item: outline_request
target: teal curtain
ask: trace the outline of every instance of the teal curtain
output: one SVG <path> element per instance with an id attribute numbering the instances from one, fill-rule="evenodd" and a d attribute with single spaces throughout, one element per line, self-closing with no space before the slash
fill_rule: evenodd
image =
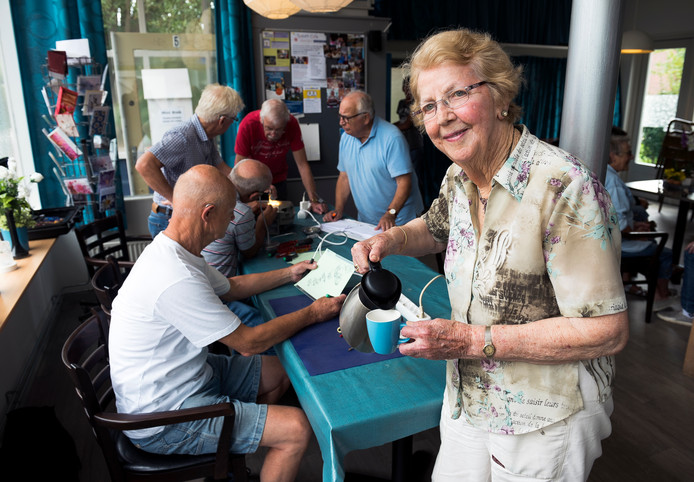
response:
<path id="1" fill-rule="evenodd" d="M 234 88 L 241 96 L 246 106 L 246 110 L 238 115 L 239 121 L 248 111 L 257 109 L 254 69 L 251 18 L 250 11 L 241 0 L 216 0 L 215 7 L 217 55 L 217 62 L 219 83 Z M 232 165 L 235 157 L 234 148 L 235 137 L 238 129 L 238 121 L 222 137 L 222 156 L 228 164 Z"/>
<path id="2" fill-rule="evenodd" d="M 107 66 L 107 60 L 100 0 L 11 0 L 10 3 L 20 68 L 22 75 L 22 86 L 36 172 L 41 172 L 46 179 L 38 185 L 43 208 L 60 207 L 65 206 L 65 197 L 59 182 L 52 172 L 53 163 L 48 154 L 53 148 L 41 129 L 51 130 L 51 126 L 42 118 L 47 109 L 41 92 L 47 81 L 46 58 L 48 50 L 55 49 L 55 41 L 60 40 L 83 38 L 89 39 L 91 55 L 95 62 Z M 68 82 L 76 80 L 71 72 Z M 109 124 L 113 132 L 113 120 L 112 115 Z M 110 137 L 114 137 L 112 131 Z"/>

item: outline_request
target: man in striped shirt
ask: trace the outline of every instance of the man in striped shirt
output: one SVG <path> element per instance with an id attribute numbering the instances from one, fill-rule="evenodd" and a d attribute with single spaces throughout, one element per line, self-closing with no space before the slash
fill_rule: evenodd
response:
<path id="1" fill-rule="evenodd" d="M 212 83 L 203 90 L 194 115 L 187 121 L 167 131 L 161 140 L 140 156 L 136 163 L 135 168 L 154 192 L 152 207 L 148 220 L 149 231 L 153 238 L 167 226 L 172 213 L 171 201 L 174 187 L 179 176 L 195 165 L 204 164 L 215 166 L 227 177 L 231 168 L 224 162 L 215 144 L 215 137 L 224 134 L 231 125 L 237 120 L 236 116 L 245 106 L 238 93 L 230 87 Z"/>
<path id="2" fill-rule="evenodd" d="M 277 209 L 271 206 L 261 207 L 257 201 L 261 194 L 269 190 L 272 182 L 272 175 L 270 169 L 262 163 L 253 159 L 244 159 L 236 163 L 229 176 L 237 191 L 237 201 L 234 214 L 234 219 L 229 223 L 224 237 L 216 240 L 203 249 L 202 253 L 207 262 L 227 277 L 237 276 L 240 255 L 246 258 L 253 257 L 264 244 L 268 226 L 273 223 L 277 215 Z M 256 211 L 258 215 L 256 220 Z"/>

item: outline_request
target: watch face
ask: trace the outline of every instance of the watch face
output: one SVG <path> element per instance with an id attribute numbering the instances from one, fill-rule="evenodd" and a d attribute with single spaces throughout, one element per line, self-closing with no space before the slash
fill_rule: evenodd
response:
<path id="1" fill-rule="evenodd" d="M 492 357 L 495 353 L 495 346 L 491 344 L 488 344 L 483 347 L 483 353 L 488 357 Z"/>
<path id="2" fill-rule="evenodd" d="M 393 215 L 397 214 L 396 213 L 396 210 L 394 209 L 390 209 L 388 212 Z"/>

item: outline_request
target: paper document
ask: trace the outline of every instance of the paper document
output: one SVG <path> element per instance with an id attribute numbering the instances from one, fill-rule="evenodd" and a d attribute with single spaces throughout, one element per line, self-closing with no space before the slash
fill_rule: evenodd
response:
<path id="1" fill-rule="evenodd" d="M 349 219 L 342 219 L 340 220 L 321 224 L 321 230 L 327 233 L 338 232 L 344 231 L 349 238 L 359 241 L 367 239 L 383 232 L 382 230 L 375 230 L 376 225 Z"/>
<path id="2" fill-rule="evenodd" d="M 324 250 L 318 263 L 318 267 L 310 272 L 294 285 L 298 288 L 314 299 L 328 295 L 333 296 L 339 296 L 346 286 L 354 272 L 354 267 L 352 262 L 344 258 L 329 250 Z"/>

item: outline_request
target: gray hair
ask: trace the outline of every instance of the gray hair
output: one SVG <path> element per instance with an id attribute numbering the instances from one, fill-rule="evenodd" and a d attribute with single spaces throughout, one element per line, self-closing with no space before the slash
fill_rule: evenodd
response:
<path id="1" fill-rule="evenodd" d="M 371 96 L 365 92 L 360 90 L 355 90 L 347 94 L 350 96 L 355 95 L 359 98 L 356 104 L 358 112 L 365 112 L 369 114 L 372 120 L 375 116 L 375 112 L 373 100 Z"/>
<path id="2" fill-rule="evenodd" d="M 290 117 L 290 113 L 285 103 L 277 99 L 269 99 L 264 101 L 261 107 L 259 116 L 260 116 L 261 123 L 265 118 L 272 122 L 273 121 L 281 121 L 286 125 L 289 121 Z"/>
<path id="3" fill-rule="evenodd" d="M 244 197 L 256 192 L 263 192 L 270 188 L 272 181 L 272 174 L 269 168 L 257 160 L 247 158 L 241 160 L 235 164 L 230 173 L 229 178 L 236 188 L 240 196 Z"/>
<path id="4" fill-rule="evenodd" d="M 230 87 L 214 83 L 206 86 L 203 91 L 194 113 L 204 122 L 214 122 L 221 116 L 226 116 L 232 118 L 236 116 L 245 106 L 240 96 L 235 90 Z"/>
<path id="5" fill-rule="evenodd" d="M 613 126 L 611 130 L 610 147 L 610 153 L 618 155 L 621 153 L 622 146 L 626 143 L 630 143 L 630 138 L 627 133 L 623 130 L 615 126 Z"/>

